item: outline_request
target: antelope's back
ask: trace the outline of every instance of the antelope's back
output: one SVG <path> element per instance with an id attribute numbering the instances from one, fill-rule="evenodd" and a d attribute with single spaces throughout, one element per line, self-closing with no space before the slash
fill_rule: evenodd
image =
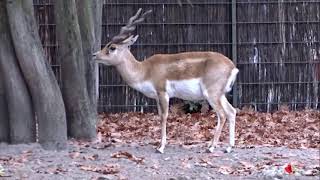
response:
<path id="1" fill-rule="evenodd" d="M 157 54 L 152 56 L 144 61 L 143 62 L 148 68 L 149 70 L 146 76 L 149 77 L 153 76 L 170 80 L 181 80 L 197 78 L 202 78 L 208 76 L 228 76 L 235 67 L 235 66 L 231 60 L 225 56 L 219 53 L 213 52 L 182 52 L 184 53 L 172 54 Z"/>

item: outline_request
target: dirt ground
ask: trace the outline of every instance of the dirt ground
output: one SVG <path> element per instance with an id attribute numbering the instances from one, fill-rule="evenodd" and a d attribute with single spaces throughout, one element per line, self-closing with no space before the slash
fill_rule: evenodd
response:
<path id="1" fill-rule="evenodd" d="M 117 143 L 107 144 L 103 143 L 95 144 L 86 143 L 81 145 L 81 144 L 70 141 L 68 150 L 57 152 L 43 150 L 38 144 L 22 145 L 0 145 L 0 161 L 4 170 L 4 177 L 0 177 L 0 179 L 65 179 L 161 179 L 250 179 L 319 179 L 319 150 L 315 149 L 291 149 L 284 147 L 238 147 L 231 153 L 224 153 L 222 148 L 218 148 L 216 152 L 212 153 L 207 153 L 205 144 L 194 146 L 190 146 L 168 145 L 165 154 L 160 154 L 155 152 L 155 147 L 148 144 L 139 144 L 133 143 L 124 145 Z M 295 174 L 288 174 L 284 173 L 284 168 L 289 162 L 297 169 Z"/>
<path id="2" fill-rule="evenodd" d="M 57 152 L 43 150 L 39 144 L 17 145 L 0 144 L 0 179 L 76 179 L 170 179 L 174 180 L 201 179 L 320 179 L 320 141 L 319 137 L 320 115 L 319 111 L 307 110 L 299 112 L 292 112 L 285 110 L 274 113 L 257 113 L 247 109 L 238 113 L 236 131 L 236 146 L 232 153 L 224 153 L 228 137 L 228 127 L 223 131 L 221 147 L 212 153 L 207 153 L 207 146 L 212 137 L 212 132 L 215 126 L 212 113 L 191 114 L 183 115 L 172 109 L 168 121 L 168 144 L 163 155 L 155 152 L 160 136 L 160 122 L 155 114 L 128 113 L 101 115 L 98 127 L 98 137 L 96 141 L 92 142 L 69 140 L 67 150 Z"/>

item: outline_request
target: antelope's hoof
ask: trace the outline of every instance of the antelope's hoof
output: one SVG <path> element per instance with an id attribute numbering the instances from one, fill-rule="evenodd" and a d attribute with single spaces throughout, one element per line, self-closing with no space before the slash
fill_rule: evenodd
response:
<path id="1" fill-rule="evenodd" d="M 231 153 L 233 150 L 233 148 L 229 146 L 229 147 L 226 148 L 224 152 L 227 153 Z"/>
<path id="2" fill-rule="evenodd" d="M 164 152 L 164 147 L 159 147 L 161 148 L 157 148 L 156 151 L 157 152 L 161 154 L 165 153 Z"/>
<path id="3" fill-rule="evenodd" d="M 215 146 L 210 146 L 207 151 L 210 153 L 213 153 L 215 149 Z"/>

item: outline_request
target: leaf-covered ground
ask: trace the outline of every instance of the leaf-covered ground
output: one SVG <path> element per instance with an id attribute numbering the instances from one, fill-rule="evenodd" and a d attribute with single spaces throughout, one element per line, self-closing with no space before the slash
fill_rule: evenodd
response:
<path id="1" fill-rule="evenodd" d="M 168 135 L 169 143 L 165 150 L 165 154 L 156 153 L 155 149 L 160 138 L 160 123 L 157 115 L 150 113 L 132 113 L 104 114 L 100 116 L 101 120 L 98 124 L 98 137 L 96 141 L 89 142 L 69 140 L 67 150 L 57 152 L 43 150 L 38 144 L 20 145 L 14 145 L 0 144 L 0 179 L 131 179 L 227 179 L 316 179 L 320 179 L 320 139 L 319 135 L 320 127 L 320 112 L 312 110 L 296 111 L 292 112 L 285 109 L 274 113 L 259 113 L 249 109 L 244 109 L 238 112 L 236 126 L 236 146 L 233 152 L 224 154 L 223 150 L 228 140 L 228 124 L 226 124 L 222 136 L 221 147 L 211 154 L 206 152 L 208 143 L 212 138 L 216 122 L 215 114 L 202 109 L 203 113 L 184 114 L 179 106 L 172 106 L 168 121 Z"/>
<path id="2" fill-rule="evenodd" d="M 274 113 L 262 113 L 256 112 L 251 109 L 243 109 L 237 113 L 236 124 L 236 144 L 239 146 L 262 145 L 279 146 L 286 146 L 290 148 L 320 148 L 320 112 L 315 110 L 293 111 L 291 112 L 285 108 Z M 98 126 L 98 130 L 102 137 L 108 141 L 113 140 L 117 140 L 127 142 L 136 142 L 149 141 L 156 144 L 159 142 L 160 134 L 160 122 L 159 117 L 152 113 L 122 113 L 120 114 L 105 114 L 101 116 L 102 120 Z M 182 110 L 177 106 L 172 106 L 170 110 L 167 127 L 168 139 L 169 143 L 174 144 L 188 145 L 195 144 L 202 142 L 210 141 L 213 137 L 216 124 L 216 114 L 210 111 L 203 113 L 184 114 Z M 228 122 L 226 122 L 221 138 L 221 141 L 228 143 Z"/>

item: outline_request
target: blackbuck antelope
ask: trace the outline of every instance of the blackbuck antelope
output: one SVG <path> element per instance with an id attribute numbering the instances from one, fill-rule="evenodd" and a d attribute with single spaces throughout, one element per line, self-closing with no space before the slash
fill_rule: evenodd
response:
<path id="1" fill-rule="evenodd" d="M 235 143 L 235 127 L 236 109 L 226 100 L 225 93 L 230 91 L 235 80 L 238 70 L 230 59 L 219 53 L 213 52 L 186 52 L 175 54 L 156 54 L 143 61 L 137 61 L 130 51 L 130 46 L 136 42 L 138 35 L 134 36 L 130 34 L 135 30 L 137 24 L 144 21 L 145 16 L 152 11 L 148 11 L 142 14 L 140 8 L 137 13 L 129 19 L 128 23 L 122 28 L 119 34 L 114 37 L 103 49 L 93 54 L 97 62 L 107 65 L 115 66 L 117 70 L 129 86 L 139 91 L 148 97 L 157 100 L 158 112 L 162 122 L 161 134 L 162 134 L 160 147 L 156 150 L 163 154 L 166 143 L 166 123 L 168 115 L 169 101 L 170 97 L 174 97 L 186 100 L 207 100 L 217 113 L 218 121 L 214 136 L 208 151 L 212 152 L 218 143 L 221 132 L 227 118 L 229 122 L 230 145 L 226 150 L 230 152 Z"/>

